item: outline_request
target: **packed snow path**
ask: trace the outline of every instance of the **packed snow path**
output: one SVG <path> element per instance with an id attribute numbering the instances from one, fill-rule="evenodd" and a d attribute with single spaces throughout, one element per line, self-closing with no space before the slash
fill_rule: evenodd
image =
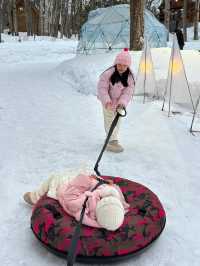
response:
<path id="1" fill-rule="evenodd" d="M 95 96 L 82 94 L 75 91 L 71 85 L 70 79 L 64 82 L 57 71 L 58 62 L 52 62 L 9 64 L 0 64 L 0 145 L 1 149 L 0 158 L 0 182 L 1 218 L 0 236 L 1 246 L 0 250 L 1 264 L 5 266 L 62 266 L 67 265 L 65 261 L 51 254 L 38 243 L 30 229 L 30 221 L 31 209 L 22 200 L 23 193 L 34 189 L 52 173 L 62 172 L 69 167 L 79 167 L 81 163 L 86 163 L 92 168 L 97 158 L 104 140 L 103 119 L 100 105 Z M 157 194 L 164 206 L 167 214 L 167 222 L 165 230 L 159 239 L 144 253 L 132 259 L 118 263 L 115 265 L 130 266 L 134 265 L 141 266 L 198 266 L 200 262 L 200 249 L 199 226 L 200 214 L 199 210 L 200 194 L 200 183 L 199 179 L 200 167 L 200 137 L 191 135 L 188 131 L 189 121 L 187 116 L 178 116 L 167 117 L 167 112 L 161 112 L 161 102 L 155 102 L 141 103 L 140 99 L 135 99 L 128 108 L 128 116 L 122 120 L 121 135 L 121 142 L 125 149 L 124 154 L 117 154 L 105 153 L 99 167 L 100 171 L 104 174 L 121 176 L 144 184 Z"/>

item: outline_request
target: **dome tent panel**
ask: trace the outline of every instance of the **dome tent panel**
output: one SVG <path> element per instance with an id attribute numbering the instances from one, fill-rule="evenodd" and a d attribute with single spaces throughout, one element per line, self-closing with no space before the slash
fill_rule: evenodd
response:
<path id="1" fill-rule="evenodd" d="M 129 46 L 130 24 L 130 16 L 129 5 L 118 5 L 105 8 L 99 8 L 89 13 L 88 20 L 82 27 L 81 30 L 80 39 L 77 50 L 78 52 L 89 51 L 96 49 L 114 49 L 118 48 L 120 49 Z M 149 10 L 145 10 L 144 16 L 145 26 L 144 33 L 144 37 L 148 40 L 150 47 L 163 47 L 167 46 L 167 36 L 168 32 L 164 25 L 161 24 Z M 94 44 L 91 46 L 91 42 Z"/>
<path id="2" fill-rule="evenodd" d="M 148 42 L 150 43 L 150 47 L 163 47 L 167 46 L 167 31 L 164 25 L 159 22 L 155 17 L 149 10 L 145 10 L 145 24 L 144 35 L 148 37 Z M 147 24 L 148 26 L 148 27 L 146 26 Z"/>
<path id="3" fill-rule="evenodd" d="M 99 8 L 90 12 L 88 17 L 88 21 L 85 23 L 94 24 L 104 24 L 115 23 L 124 22 L 124 20 L 129 20 L 130 15 L 129 14 L 129 10 L 127 9 L 128 5 L 118 5 L 116 6 L 112 6 L 105 8 Z M 126 6 L 126 8 L 123 7 Z"/>

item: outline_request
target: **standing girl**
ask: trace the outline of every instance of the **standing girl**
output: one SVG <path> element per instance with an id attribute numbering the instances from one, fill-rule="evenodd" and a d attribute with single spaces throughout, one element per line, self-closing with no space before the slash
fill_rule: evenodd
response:
<path id="1" fill-rule="evenodd" d="M 97 98 L 101 101 L 103 109 L 104 119 L 104 126 L 106 134 L 108 134 L 111 124 L 116 114 L 117 109 L 126 108 L 129 102 L 133 95 L 134 81 L 134 77 L 130 69 L 131 63 L 131 56 L 127 48 L 126 48 L 115 57 L 114 65 L 102 73 L 99 80 L 97 88 Z M 111 136 L 108 144 L 106 150 L 117 153 L 121 152 L 125 149 L 119 144 L 118 136 L 119 128 L 119 120 Z"/>

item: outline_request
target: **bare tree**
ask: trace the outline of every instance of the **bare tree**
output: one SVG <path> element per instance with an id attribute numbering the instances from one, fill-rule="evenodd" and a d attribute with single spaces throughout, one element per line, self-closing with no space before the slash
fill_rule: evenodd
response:
<path id="1" fill-rule="evenodd" d="M 50 0 L 39 0 L 43 2 L 43 14 L 42 14 L 43 16 L 42 21 L 43 19 L 42 26 L 42 30 L 44 35 L 50 35 L 50 16 L 51 4 L 52 4 Z M 40 13 L 41 15 L 41 12 Z"/>
<path id="2" fill-rule="evenodd" d="M 12 14 L 12 0 L 9 0 L 7 4 L 7 10 L 8 18 L 9 30 L 13 35 L 14 30 L 13 29 L 13 21 L 12 17 L 13 19 Z"/>
<path id="3" fill-rule="evenodd" d="M 61 0 L 61 8 L 60 21 L 60 25 L 61 29 L 60 27 L 61 36 L 59 37 L 63 38 L 64 32 L 65 27 L 68 14 L 67 15 L 68 11 L 66 14 L 66 2 L 65 0 Z"/>
<path id="4" fill-rule="evenodd" d="M 40 0 L 40 1 L 39 5 L 40 3 L 39 12 L 40 12 L 39 19 L 39 31 L 40 35 L 44 36 L 45 34 L 45 13 L 46 9 L 45 0 Z"/>
<path id="5" fill-rule="evenodd" d="M 65 10 L 66 16 L 66 21 L 64 30 L 65 34 L 68 38 L 70 38 L 72 34 L 71 27 L 70 19 L 71 19 L 70 13 L 71 3 L 70 5 L 69 0 L 67 0 L 66 6 L 65 8 L 66 12 Z"/>
<path id="6" fill-rule="evenodd" d="M 26 23 L 27 35 L 29 36 L 33 35 L 33 25 L 32 10 L 32 4 L 31 0 L 24 0 L 25 9 L 26 19 Z"/>
<path id="7" fill-rule="evenodd" d="M 70 24 L 72 34 L 74 34 L 74 33 L 76 34 L 75 30 L 76 26 L 75 25 L 75 21 L 76 7 L 76 1 L 78 0 L 71 0 L 71 4 L 70 15 L 70 22 L 71 26 Z"/>
<path id="8" fill-rule="evenodd" d="M 79 37 L 80 39 L 80 34 L 81 26 L 83 23 L 83 14 L 82 16 L 83 12 L 83 5 L 82 0 L 78 1 L 76 16 L 77 24 L 78 39 Z"/>
<path id="9" fill-rule="evenodd" d="M 72 34 L 78 34 L 79 37 L 79 35 L 80 30 L 83 20 L 83 1 L 77 0 L 71 0 L 70 18 L 70 21 Z M 93 5 L 93 2 L 90 1 L 89 3 L 92 5 Z"/>
<path id="10" fill-rule="evenodd" d="M 61 1 L 49 0 L 50 4 L 49 5 L 48 15 L 49 21 L 49 32 L 51 36 L 56 37 L 58 36 L 59 26 L 60 19 L 61 5 Z"/>
<path id="11" fill-rule="evenodd" d="M 16 4 L 16 0 L 8 0 L 7 2 L 7 6 L 8 18 L 10 30 L 13 36 L 14 35 L 18 35 L 18 30 L 17 15 Z"/>
<path id="12" fill-rule="evenodd" d="M 141 50 L 143 45 L 143 43 L 142 41 L 144 37 L 144 10 L 145 0 L 130 0 L 130 50 Z"/>
<path id="13" fill-rule="evenodd" d="M 17 35 L 18 35 L 18 26 L 17 15 L 16 0 L 12 0 L 12 4 L 13 16 L 13 26 L 14 34 Z"/>
<path id="14" fill-rule="evenodd" d="M 194 26 L 194 40 L 198 40 L 199 38 L 198 30 L 199 18 L 200 1 L 200 0 L 196 0 L 195 5 L 195 11 Z"/>
<path id="15" fill-rule="evenodd" d="M 183 5 L 183 30 L 184 40 L 187 41 L 187 13 L 188 7 L 187 0 L 184 0 Z"/>

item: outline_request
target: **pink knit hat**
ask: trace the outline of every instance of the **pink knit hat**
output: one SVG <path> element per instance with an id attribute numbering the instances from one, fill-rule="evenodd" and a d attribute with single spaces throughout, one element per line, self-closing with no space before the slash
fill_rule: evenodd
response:
<path id="1" fill-rule="evenodd" d="M 124 48 L 124 50 L 119 53 L 116 57 L 114 63 L 114 65 L 119 64 L 125 65 L 129 67 L 131 66 L 131 56 L 128 50 L 128 48 Z"/>

